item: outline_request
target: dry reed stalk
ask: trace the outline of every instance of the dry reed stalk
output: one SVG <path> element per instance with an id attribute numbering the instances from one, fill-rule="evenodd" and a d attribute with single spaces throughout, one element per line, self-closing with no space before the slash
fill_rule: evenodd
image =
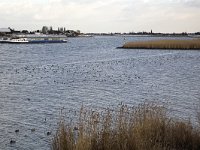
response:
<path id="1" fill-rule="evenodd" d="M 55 150 L 118 150 L 147 150 L 152 149 L 159 150 L 163 149 L 170 150 L 178 150 L 182 149 L 189 150 L 200 150 L 200 133 L 199 128 L 194 128 L 190 122 L 180 121 L 169 118 L 166 113 L 166 109 L 164 107 L 153 104 L 142 104 L 137 107 L 132 108 L 125 105 L 120 105 L 119 109 L 112 111 L 108 109 L 101 113 L 93 111 L 86 111 L 82 108 L 81 108 L 77 131 L 74 131 L 74 127 L 66 127 L 62 121 L 58 131 L 53 140 L 52 149 Z M 78 138 L 75 139 L 74 132 L 78 132 Z"/>
<path id="2" fill-rule="evenodd" d="M 148 41 L 131 42 L 129 42 L 124 44 L 122 48 L 139 49 L 196 49 L 200 50 L 200 40 L 198 39 L 194 39 L 192 40 L 164 40 Z"/>

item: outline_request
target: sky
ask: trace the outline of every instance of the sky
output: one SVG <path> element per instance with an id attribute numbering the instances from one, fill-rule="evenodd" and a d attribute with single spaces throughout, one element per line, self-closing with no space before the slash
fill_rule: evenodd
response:
<path id="1" fill-rule="evenodd" d="M 10 27 L 19 30 L 25 29 L 30 30 L 35 30 L 40 29 L 44 26 L 52 26 L 54 30 L 60 27 L 66 27 L 66 29 L 79 30 L 84 33 L 94 32 L 97 33 L 103 32 L 107 33 L 114 32 L 135 32 L 144 31 L 151 32 L 149 31 L 166 33 L 179 32 L 200 32 L 200 0 L 0 0 L 0 28 L 5 27 Z"/>

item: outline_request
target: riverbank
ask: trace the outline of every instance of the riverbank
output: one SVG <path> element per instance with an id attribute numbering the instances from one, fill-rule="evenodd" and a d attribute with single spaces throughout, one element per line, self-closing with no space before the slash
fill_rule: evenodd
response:
<path id="1" fill-rule="evenodd" d="M 79 121 L 76 126 L 70 125 L 66 126 L 65 122 L 61 122 L 56 135 L 54 137 L 52 144 L 52 149 L 55 150 L 99 150 L 132 150 L 167 149 L 171 149 L 176 150 L 180 149 L 191 150 L 200 150 L 200 125 L 194 127 L 190 121 L 180 120 L 175 119 L 168 116 L 165 108 L 162 106 L 154 104 L 147 104 L 143 103 L 137 107 L 129 107 L 125 105 L 120 105 L 118 109 L 114 110 L 108 109 L 102 112 L 90 111 L 85 110 L 81 107 Z M 200 121 L 200 114 L 198 113 L 197 121 Z"/>
<path id="2" fill-rule="evenodd" d="M 200 50 L 200 39 L 194 39 L 190 40 L 157 40 L 145 41 L 129 42 L 125 43 L 122 47 L 119 48 L 130 49 L 170 49 L 187 50 Z"/>

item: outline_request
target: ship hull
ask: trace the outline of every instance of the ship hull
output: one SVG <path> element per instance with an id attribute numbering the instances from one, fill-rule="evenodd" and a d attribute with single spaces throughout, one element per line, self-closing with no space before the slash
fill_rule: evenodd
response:
<path id="1" fill-rule="evenodd" d="M 0 43 L 15 44 L 40 44 L 45 43 L 43 44 L 48 43 L 67 43 L 67 41 L 61 40 L 54 40 L 56 41 L 52 40 L 51 41 L 49 40 L 42 40 L 28 41 L 2 41 L 4 40 L 0 41 Z"/>

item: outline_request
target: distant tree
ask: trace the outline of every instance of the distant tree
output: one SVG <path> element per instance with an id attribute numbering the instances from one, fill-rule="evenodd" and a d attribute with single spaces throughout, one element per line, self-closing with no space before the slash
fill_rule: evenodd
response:
<path id="1" fill-rule="evenodd" d="M 30 31 L 30 34 L 35 34 L 35 31 Z"/>
<path id="2" fill-rule="evenodd" d="M 49 34 L 53 34 L 53 29 L 51 25 L 49 28 Z"/>
<path id="3" fill-rule="evenodd" d="M 79 30 L 75 31 L 79 34 L 82 32 Z"/>
<path id="4" fill-rule="evenodd" d="M 187 32 L 182 32 L 182 35 L 187 35 Z"/>
<path id="5" fill-rule="evenodd" d="M 49 28 L 49 31 L 53 31 L 53 27 L 51 25 Z"/>
<path id="6" fill-rule="evenodd" d="M 63 32 L 64 31 L 63 27 L 60 27 L 60 31 Z"/>
<path id="7" fill-rule="evenodd" d="M 28 30 L 22 30 L 22 33 L 26 34 L 29 33 Z"/>
<path id="8" fill-rule="evenodd" d="M 43 26 L 42 28 L 42 32 L 43 34 L 47 34 L 48 32 L 48 27 L 47 26 Z"/>

